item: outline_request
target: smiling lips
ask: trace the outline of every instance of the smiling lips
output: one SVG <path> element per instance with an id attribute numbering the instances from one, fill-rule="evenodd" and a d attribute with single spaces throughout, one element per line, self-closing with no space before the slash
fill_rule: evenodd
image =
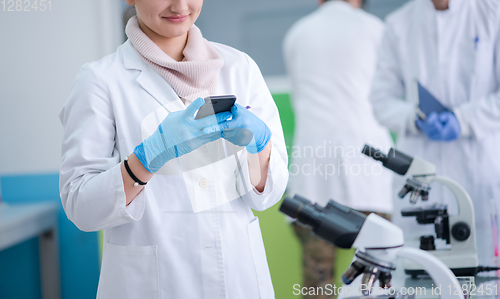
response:
<path id="1" fill-rule="evenodd" d="M 175 23 L 179 23 L 183 22 L 187 19 L 189 15 L 175 15 L 177 16 L 163 17 L 163 18 L 171 22 Z"/>

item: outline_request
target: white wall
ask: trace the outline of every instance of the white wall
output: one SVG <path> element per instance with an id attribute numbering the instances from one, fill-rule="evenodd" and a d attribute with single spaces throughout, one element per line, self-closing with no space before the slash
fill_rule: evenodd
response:
<path id="1" fill-rule="evenodd" d="M 112 53 L 121 42 L 123 37 L 121 21 L 122 5 L 123 0 L 96 0 L 74 1 L 52 0 L 51 11 L 7 12 L 0 3 L 0 70 L 0 174 L 34 173 L 58 171 L 60 164 L 60 152 L 62 129 L 58 116 L 60 110 L 68 95 L 79 68 L 86 62 L 96 60 L 107 54 Z"/>

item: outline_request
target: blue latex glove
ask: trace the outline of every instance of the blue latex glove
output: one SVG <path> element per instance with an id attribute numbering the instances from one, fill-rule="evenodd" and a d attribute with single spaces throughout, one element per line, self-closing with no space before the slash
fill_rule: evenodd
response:
<path id="1" fill-rule="evenodd" d="M 435 112 L 431 112 L 428 116 L 425 121 L 418 119 L 416 120 L 416 124 L 419 129 L 428 136 L 431 140 L 440 141 L 451 141 L 460 138 L 461 130 L 459 122 L 454 113 L 447 111 L 439 114 Z"/>
<path id="2" fill-rule="evenodd" d="M 221 132 L 216 132 L 209 134 L 205 134 L 202 130 L 207 127 L 215 127 L 224 122 L 233 115 L 229 112 L 224 112 L 220 113 L 196 120 L 194 118 L 195 113 L 205 102 L 203 98 L 198 98 L 184 110 L 178 111 L 168 114 L 158 127 L 156 131 L 134 149 L 134 153 L 148 171 L 152 173 L 157 172 L 165 163 L 174 158 L 179 157 L 192 151 L 207 143 L 214 141 L 221 138 Z"/>
<path id="3" fill-rule="evenodd" d="M 234 104 L 231 109 L 232 119 L 219 125 L 213 125 L 210 127 L 203 129 L 204 134 L 211 134 L 220 130 L 222 130 L 222 137 L 227 140 L 236 145 L 242 146 L 246 146 L 247 151 L 252 154 L 256 154 L 262 151 L 267 145 L 272 135 L 271 131 L 263 121 L 251 112 L 238 104 Z"/>

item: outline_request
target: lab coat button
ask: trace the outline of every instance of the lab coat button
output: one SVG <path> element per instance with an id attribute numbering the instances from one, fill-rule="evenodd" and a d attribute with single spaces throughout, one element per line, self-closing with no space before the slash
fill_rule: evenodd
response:
<path id="1" fill-rule="evenodd" d="M 210 182 L 206 179 L 201 179 L 199 182 L 200 187 L 204 188 L 208 187 L 209 183 Z"/>

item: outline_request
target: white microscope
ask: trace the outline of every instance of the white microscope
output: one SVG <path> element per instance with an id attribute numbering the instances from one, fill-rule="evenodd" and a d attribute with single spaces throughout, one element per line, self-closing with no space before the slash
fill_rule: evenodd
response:
<path id="1" fill-rule="evenodd" d="M 408 208 L 401 211 L 403 217 L 416 217 L 418 224 L 434 224 L 437 238 L 444 239 L 446 243 L 451 245 L 451 249 L 436 250 L 433 236 L 420 236 L 420 248 L 438 258 L 458 276 L 472 276 L 481 271 L 490 271 L 494 268 L 478 266 L 478 259 L 474 208 L 471 198 L 465 189 L 456 182 L 446 177 L 436 175 L 436 166 L 417 157 L 412 158 L 392 148 L 387 155 L 365 144 L 362 153 L 374 159 L 382 162 L 383 166 L 401 175 L 410 175 L 405 185 L 398 195 L 402 199 L 410 192 L 410 203 L 415 204 L 420 197 L 423 201 L 427 201 L 431 183 L 436 182 L 447 186 L 452 192 L 457 200 L 458 210 L 458 215 L 448 215 L 446 205 L 436 204 L 423 208 Z M 404 262 L 405 273 L 415 277 L 420 274 L 424 274 L 422 267 L 413 262 Z"/>
<path id="2" fill-rule="evenodd" d="M 398 227 L 385 219 L 375 214 L 366 215 L 330 200 L 325 208 L 296 195 L 292 198 L 285 198 L 279 210 L 303 224 L 311 226 L 315 234 L 341 248 L 357 248 L 354 260 L 348 270 L 343 274 L 342 279 L 345 284 L 351 284 L 356 278 L 362 274 L 361 283 L 363 295 L 368 296 L 377 279 L 381 288 L 391 287 L 392 271 L 396 270 L 395 263 L 397 258 L 402 258 L 413 262 L 421 267 L 430 275 L 436 285 L 447 286 L 453 286 L 457 292 L 442 292 L 441 299 L 463 299 L 458 280 L 448 267 L 435 257 L 427 252 L 419 249 L 404 247 L 403 231 Z"/>

